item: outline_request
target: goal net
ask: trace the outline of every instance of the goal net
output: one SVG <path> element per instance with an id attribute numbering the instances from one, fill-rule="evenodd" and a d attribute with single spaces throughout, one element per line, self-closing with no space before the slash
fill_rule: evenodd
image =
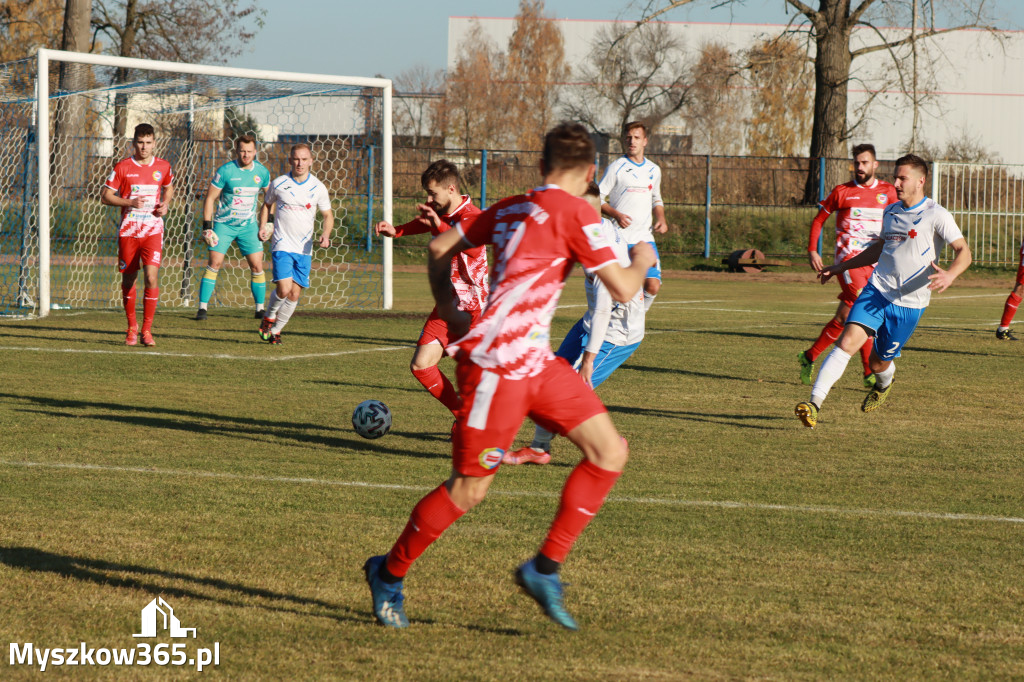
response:
<path id="1" fill-rule="evenodd" d="M 99 192 L 116 162 L 132 154 L 131 135 L 137 123 L 151 123 L 156 131 L 156 155 L 171 162 L 176 193 L 165 222 L 160 284 L 160 304 L 172 307 L 194 306 L 209 251 L 202 239 L 203 200 L 216 168 L 233 159 L 233 140 L 244 133 L 257 137 L 257 158 L 276 177 L 289 171 L 289 151 L 295 143 L 309 143 L 314 157 L 312 173 L 328 187 L 336 224 L 329 249 L 314 248 L 310 286 L 303 294 L 304 309 L 391 308 L 390 240 L 373 237 L 373 223 L 391 217 L 391 83 L 387 80 L 248 70 L 40 50 L 38 58 L 0 66 L 0 295 L 0 314 L 47 314 L 51 308 L 103 308 L 120 306 L 120 277 L 117 271 L 118 208 L 101 205 Z M 252 307 L 249 267 L 235 244 L 227 253 L 210 306 Z M 268 244 L 263 257 L 269 283 L 272 268 Z"/>

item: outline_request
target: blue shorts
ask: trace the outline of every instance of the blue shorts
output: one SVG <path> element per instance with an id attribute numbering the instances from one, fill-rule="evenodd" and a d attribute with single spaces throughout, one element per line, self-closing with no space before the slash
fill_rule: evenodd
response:
<path id="1" fill-rule="evenodd" d="M 623 346 L 617 346 L 605 340 L 594 359 L 594 372 L 592 376 L 592 387 L 596 389 L 605 380 L 635 352 L 640 343 Z M 563 340 L 555 355 L 565 359 L 574 366 L 581 356 L 589 340 L 589 333 L 584 330 L 582 318 L 574 326 Z"/>
<path id="2" fill-rule="evenodd" d="M 652 240 L 647 242 L 654 250 L 656 258 L 656 264 L 649 269 L 646 278 L 653 278 L 661 281 L 662 277 L 661 275 L 660 256 L 656 245 Z M 636 244 L 628 244 L 628 248 L 632 248 Z"/>
<path id="3" fill-rule="evenodd" d="M 308 288 L 312 256 L 282 251 L 274 251 L 272 255 L 273 275 L 273 281 L 277 282 L 284 279 L 291 279 L 302 288 Z"/>
<path id="4" fill-rule="evenodd" d="M 890 361 L 899 356 L 902 348 L 912 335 L 925 309 L 901 307 L 892 303 L 869 282 L 858 297 L 847 317 L 847 324 L 854 323 L 863 327 L 874 335 L 874 351 L 881 360 Z"/>

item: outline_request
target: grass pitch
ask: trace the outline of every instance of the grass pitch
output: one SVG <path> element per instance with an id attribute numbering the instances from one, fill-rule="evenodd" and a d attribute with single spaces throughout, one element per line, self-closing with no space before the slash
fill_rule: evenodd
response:
<path id="1" fill-rule="evenodd" d="M 583 631 L 564 633 L 512 585 L 512 568 L 535 551 L 547 529 L 562 483 L 578 457 L 569 444 L 557 440 L 551 466 L 503 468 L 488 498 L 427 551 L 405 580 L 410 630 L 394 633 L 374 624 L 360 567 L 367 556 L 387 551 L 419 497 L 447 477 L 449 414 L 412 379 L 407 363 L 430 301 L 422 274 L 399 275 L 395 313 L 295 314 L 277 348 L 260 342 L 250 313 L 214 311 L 204 324 L 190 319 L 194 311 L 161 309 L 155 323 L 156 349 L 125 348 L 121 312 L 56 313 L 43 321 L 0 322 L 0 554 L 2 678 L 35 678 L 34 669 L 7 660 L 11 641 L 45 647 L 135 647 L 142 606 L 161 594 L 197 639 L 148 641 L 220 647 L 220 664 L 203 673 L 235 679 L 713 679 L 1018 678 L 1024 676 L 1024 472 L 1020 443 L 1024 345 L 996 341 L 993 332 L 1010 280 L 967 276 L 933 302 L 897 366 L 897 384 L 884 409 L 864 415 L 857 359 L 826 401 L 817 429 L 804 429 L 792 414 L 795 403 L 808 397 L 796 360 L 834 310 L 836 286 L 819 287 L 801 276 L 705 274 L 668 278 L 648 321 L 648 337 L 634 357 L 598 390 L 631 446 L 630 466 L 566 563 L 567 604 Z M 363 441 L 348 426 L 351 408 L 371 396 L 392 406 L 394 431 L 380 441 Z M 187 668 L 96 666 L 56 669 L 83 678 L 183 677 Z M 584 310 L 580 276 L 566 287 L 554 329 L 559 338 Z"/>

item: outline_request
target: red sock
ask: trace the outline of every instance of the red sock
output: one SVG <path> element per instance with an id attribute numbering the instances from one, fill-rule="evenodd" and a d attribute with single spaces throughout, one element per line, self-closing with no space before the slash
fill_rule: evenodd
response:
<path id="1" fill-rule="evenodd" d="M 452 524 L 465 513 L 452 502 L 444 483 L 422 498 L 413 510 L 405 528 L 387 556 L 386 563 L 387 570 L 396 577 L 404 577 L 412 563 Z"/>
<path id="2" fill-rule="evenodd" d="M 143 332 L 150 331 L 157 306 L 159 295 L 159 288 L 144 288 L 144 316 L 142 330 Z"/>
<path id="3" fill-rule="evenodd" d="M 873 372 L 870 366 L 870 356 L 873 346 L 873 337 L 869 337 L 860 350 L 864 371 L 864 377 L 871 375 Z"/>
<path id="4" fill-rule="evenodd" d="M 1004 309 L 1000 324 L 1000 327 L 1008 327 L 1012 321 L 1022 300 L 1022 297 L 1012 292 L 1011 293 L 1005 303 Z"/>
<path id="5" fill-rule="evenodd" d="M 450 381 L 436 365 L 420 370 L 413 370 L 414 377 L 427 389 L 429 393 L 437 399 L 454 414 L 461 404 L 461 399 Z"/>
<path id="6" fill-rule="evenodd" d="M 808 351 L 806 351 L 807 358 L 813 362 L 822 353 L 832 344 L 838 339 L 843 329 L 843 325 L 833 318 L 823 329 L 819 337 Z"/>
<path id="7" fill-rule="evenodd" d="M 122 285 L 122 300 L 126 315 L 129 329 L 136 329 L 137 322 L 136 313 L 136 307 L 137 291 L 134 282 L 128 290 Z"/>
<path id="8" fill-rule="evenodd" d="M 584 459 L 570 474 L 563 489 L 559 507 L 548 534 L 539 552 L 551 559 L 560 563 L 564 561 L 572 545 L 599 510 L 608 494 L 621 474 L 598 467 Z"/>

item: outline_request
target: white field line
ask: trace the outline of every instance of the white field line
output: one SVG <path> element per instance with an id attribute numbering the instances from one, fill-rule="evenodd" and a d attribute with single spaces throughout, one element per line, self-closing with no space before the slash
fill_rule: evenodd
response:
<path id="1" fill-rule="evenodd" d="M 69 349 L 34 347 L 0 346 L 0 351 L 25 351 L 59 353 L 72 353 L 122 355 L 143 355 L 163 357 L 224 359 L 231 360 L 248 360 L 266 362 L 278 362 L 302 359 L 313 359 L 358 354 L 409 349 L 416 347 L 412 345 L 405 345 L 353 350 L 269 357 L 207 353 L 175 353 L 137 350 L 132 351 L 93 349 Z"/>
<path id="2" fill-rule="evenodd" d="M 679 507 L 691 507 L 781 512 L 820 515 L 862 516 L 884 518 L 905 518 L 944 521 L 965 521 L 1016 524 L 1024 524 L 1023 517 L 881 509 L 851 508 L 814 505 L 789 505 L 727 501 L 674 499 L 669 498 L 629 497 L 610 496 L 606 500 L 611 503 Z M 327 479 L 240 474 L 221 472 L 193 471 L 140 467 L 127 467 L 72 463 L 52 463 L 0 460 L 0 465 L 16 467 L 149 474 L 163 476 L 177 476 L 226 480 L 238 480 L 275 483 L 427 492 L 433 487 Z M 541 491 L 508 491 L 495 489 L 490 491 L 491 495 L 515 497 L 559 498 L 561 494 Z"/>
<path id="3" fill-rule="evenodd" d="M 707 303 L 721 303 L 726 301 L 724 300 L 693 300 L 671 301 L 658 301 L 658 306 L 673 305 L 705 304 Z M 555 306 L 557 309 L 587 308 L 588 304 L 571 304 Z"/>

